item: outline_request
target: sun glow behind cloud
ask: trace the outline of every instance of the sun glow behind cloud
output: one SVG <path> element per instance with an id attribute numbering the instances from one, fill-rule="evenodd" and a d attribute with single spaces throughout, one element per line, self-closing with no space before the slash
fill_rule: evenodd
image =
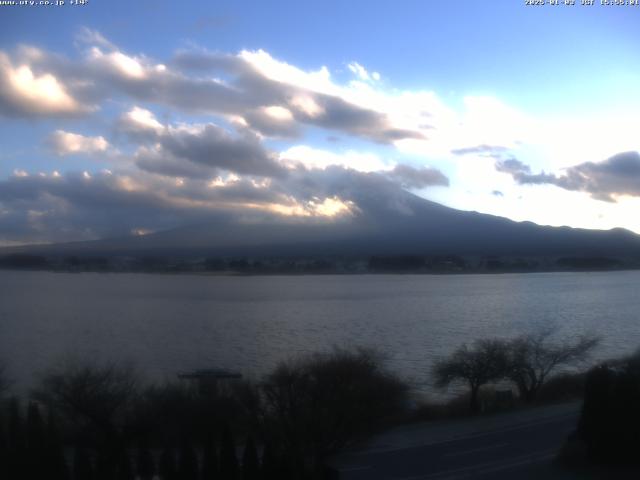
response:
<path id="1" fill-rule="evenodd" d="M 287 204 L 271 204 L 266 206 L 266 210 L 282 215 L 292 217 L 322 217 L 335 218 L 343 216 L 353 215 L 358 210 L 353 201 L 344 201 L 336 196 L 322 199 L 316 197 L 306 202 L 300 202 L 291 197 L 291 202 Z M 264 207 L 256 205 L 256 209 Z"/>

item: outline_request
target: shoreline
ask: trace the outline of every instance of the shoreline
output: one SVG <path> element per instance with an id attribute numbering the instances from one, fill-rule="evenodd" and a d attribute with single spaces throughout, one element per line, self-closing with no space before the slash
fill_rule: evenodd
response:
<path id="1" fill-rule="evenodd" d="M 385 275 L 402 276 L 446 276 L 469 275 L 549 274 L 554 273 L 598 273 L 631 272 L 640 271 L 640 266 L 634 266 L 610 269 L 551 269 L 529 270 L 475 270 L 443 271 L 407 271 L 403 270 L 383 271 L 320 271 L 316 272 L 310 271 L 264 271 L 256 272 L 234 271 L 171 270 L 108 269 L 68 269 L 46 268 L 13 268 L 0 266 L 0 271 L 17 272 L 29 272 L 66 273 L 74 274 L 87 273 L 121 274 L 178 275 L 225 277 L 300 276 L 381 276 Z"/>

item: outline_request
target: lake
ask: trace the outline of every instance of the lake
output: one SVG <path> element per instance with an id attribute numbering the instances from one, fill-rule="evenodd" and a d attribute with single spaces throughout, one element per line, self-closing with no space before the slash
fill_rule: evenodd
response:
<path id="1" fill-rule="evenodd" d="M 34 375 L 67 358 L 128 359 L 152 379 L 174 378 L 176 371 L 193 368 L 219 367 L 236 370 L 255 378 L 284 359 L 337 346 L 374 346 L 388 354 L 391 367 L 411 379 L 419 389 L 428 389 L 428 372 L 435 359 L 474 339 L 495 336 L 506 337 L 556 324 L 560 335 L 567 336 L 590 332 L 602 335 L 603 340 L 595 354 L 596 359 L 630 353 L 640 346 L 640 272 L 552 273 L 485 275 L 341 275 L 302 276 L 227 276 L 32 272 L 0 271 L 0 355 L 21 393 L 33 382 Z"/>

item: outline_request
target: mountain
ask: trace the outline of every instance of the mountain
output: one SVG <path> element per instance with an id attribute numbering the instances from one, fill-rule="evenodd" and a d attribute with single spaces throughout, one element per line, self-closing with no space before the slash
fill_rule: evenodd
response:
<path id="1" fill-rule="evenodd" d="M 360 191 L 354 200 L 359 209 L 352 215 L 329 222 L 272 217 L 252 222 L 232 218 L 218 219 L 213 223 L 188 226 L 142 236 L 48 245 L 6 248 L 0 254 L 26 253 L 50 256 L 76 255 L 81 256 L 251 256 L 314 256 L 429 255 L 557 257 L 566 256 L 603 256 L 639 260 L 640 256 L 640 236 L 623 229 L 603 231 L 561 227 L 540 226 L 530 222 L 516 222 L 496 216 L 452 209 L 400 190 L 390 195 L 371 191 Z"/>

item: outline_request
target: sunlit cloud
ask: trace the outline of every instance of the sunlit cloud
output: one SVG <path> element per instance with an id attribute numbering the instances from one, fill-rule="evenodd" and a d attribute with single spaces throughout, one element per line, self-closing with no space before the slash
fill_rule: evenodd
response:
<path id="1" fill-rule="evenodd" d="M 142 79 L 146 77 L 146 71 L 140 59 L 126 55 L 119 51 L 104 53 L 99 47 L 93 47 L 90 51 L 89 56 L 90 62 L 100 66 L 134 79 Z"/>
<path id="2" fill-rule="evenodd" d="M 94 154 L 104 152 L 109 148 L 109 144 L 106 139 L 102 136 L 91 137 L 62 130 L 57 130 L 47 138 L 47 143 L 55 154 L 61 156 L 73 154 Z"/>
<path id="3" fill-rule="evenodd" d="M 265 77 L 275 81 L 297 86 L 317 92 L 331 95 L 339 93 L 338 87 L 332 81 L 329 69 L 325 66 L 321 66 L 318 70 L 310 71 L 305 71 L 285 62 L 279 61 L 265 51 L 261 49 L 256 51 L 242 50 L 237 56 L 242 59 L 252 66 Z"/>
<path id="4" fill-rule="evenodd" d="M 129 133 L 138 133 L 141 131 L 151 131 L 158 134 L 164 130 L 164 126 L 158 121 L 153 113 L 146 109 L 135 106 L 123 115 L 122 114 L 119 124 L 120 128 Z"/>
<path id="5" fill-rule="evenodd" d="M 367 82 L 376 81 L 380 81 L 380 74 L 377 72 L 368 72 L 366 68 L 361 65 L 357 62 L 352 62 L 347 65 L 348 68 L 359 80 Z"/>
<path id="6" fill-rule="evenodd" d="M 0 91 L 0 112 L 12 116 L 39 116 L 70 115 L 82 113 L 88 110 L 72 97 L 59 79 L 51 73 L 35 73 L 30 66 L 25 64 L 14 66 L 8 56 L 0 50 L 0 77 L 3 87 Z"/>

